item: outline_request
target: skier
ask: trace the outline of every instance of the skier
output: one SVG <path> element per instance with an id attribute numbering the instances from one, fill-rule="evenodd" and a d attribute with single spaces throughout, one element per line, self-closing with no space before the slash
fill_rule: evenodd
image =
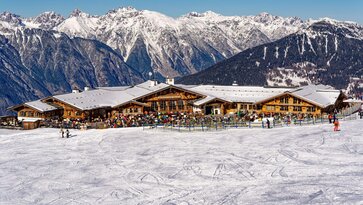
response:
<path id="1" fill-rule="evenodd" d="M 340 124 L 337 118 L 334 122 L 334 131 L 340 131 L 339 126 Z"/>
<path id="2" fill-rule="evenodd" d="M 69 130 L 67 128 L 66 133 L 66 137 L 69 138 L 70 134 Z"/>
<path id="3" fill-rule="evenodd" d="M 64 130 L 62 126 L 60 131 L 62 138 L 64 138 Z"/>

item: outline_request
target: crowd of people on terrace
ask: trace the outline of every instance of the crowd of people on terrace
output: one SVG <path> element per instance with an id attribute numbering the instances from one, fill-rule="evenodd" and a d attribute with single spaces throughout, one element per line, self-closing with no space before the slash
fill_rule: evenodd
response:
<path id="1" fill-rule="evenodd" d="M 163 113 L 149 112 L 144 114 L 132 115 L 124 115 L 122 114 L 108 118 L 103 118 L 99 117 L 87 120 L 75 119 L 53 120 L 47 119 L 42 122 L 41 126 L 50 127 L 58 127 L 82 129 L 93 128 L 111 128 L 134 127 L 162 125 L 185 126 L 203 125 L 204 126 L 214 126 L 216 123 L 228 125 L 246 125 L 249 123 L 260 123 L 268 118 L 271 123 L 276 122 L 280 122 L 288 124 L 295 123 L 306 120 L 311 121 L 318 120 L 314 117 L 316 116 L 299 114 L 282 115 L 278 114 L 268 114 L 268 115 L 253 113 L 241 113 L 221 115 L 205 115 L 198 113 Z"/>

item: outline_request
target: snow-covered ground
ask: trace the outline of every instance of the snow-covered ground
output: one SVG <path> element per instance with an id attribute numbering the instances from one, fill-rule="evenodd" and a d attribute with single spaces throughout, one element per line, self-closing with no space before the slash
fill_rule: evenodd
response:
<path id="1" fill-rule="evenodd" d="M 199 132 L 189 133 L 167 132 L 159 130 L 143 130 L 138 128 L 79 131 L 72 131 L 73 138 L 61 139 L 58 129 L 41 129 L 26 131 L 0 130 L 0 204 L 217 204 L 363 204 L 363 119 L 354 121 L 342 121 L 342 132 L 333 132 L 332 125 L 322 125 L 267 129 L 233 129 L 215 132 Z"/>

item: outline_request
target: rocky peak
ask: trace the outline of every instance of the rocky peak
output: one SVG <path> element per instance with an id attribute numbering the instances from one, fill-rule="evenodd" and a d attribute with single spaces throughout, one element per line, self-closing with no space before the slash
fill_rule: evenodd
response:
<path id="1" fill-rule="evenodd" d="M 49 30 L 53 28 L 63 22 L 65 19 L 64 17 L 54 12 L 44 12 L 33 19 L 33 22 L 40 25 L 39 27 L 43 29 Z"/>
<path id="2" fill-rule="evenodd" d="M 129 6 L 127 7 L 120 7 L 116 9 L 111 10 L 108 12 L 106 13 L 121 13 L 134 12 L 139 11 L 133 7 Z"/>
<path id="3" fill-rule="evenodd" d="M 4 12 L 0 14 L 0 21 L 4 21 L 9 23 L 13 25 L 22 25 L 22 21 L 19 15 L 14 14 L 9 12 Z"/>
<path id="4" fill-rule="evenodd" d="M 223 15 L 216 13 L 212 11 L 207 11 L 203 13 L 193 12 L 191 12 L 184 15 L 182 17 L 188 18 L 192 18 L 207 17 L 218 17 Z"/>
<path id="5" fill-rule="evenodd" d="M 91 16 L 90 15 L 81 11 L 80 9 L 74 9 L 71 13 L 69 17 L 69 18 L 74 17 L 83 17 L 87 18 Z"/>
<path id="6" fill-rule="evenodd" d="M 185 17 L 190 18 L 195 17 L 202 17 L 202 14 L 197 12 L 190 12 L 186 14 L 181 17 Z"/>
<path id="7" fill-rule="evenodd" d="M 275 20 L 275 19 L 279 17 L 275 16 L 274 16 L 266 12 L 263 12 L 259 14 L 254 17 L 254 19 L 256 22 L 265 23 Z"/>

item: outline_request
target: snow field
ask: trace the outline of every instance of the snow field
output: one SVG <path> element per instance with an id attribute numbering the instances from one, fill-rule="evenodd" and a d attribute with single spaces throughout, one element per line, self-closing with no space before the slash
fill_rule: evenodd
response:
<path id="1" fill-rule="evenodd" d="M 184 133 L 149 130 L 144 131 L 140 128 L 77 131 L 71 130 L 72 138 L 62 139 L 57 129 L 41 129 L 26 131 L 0 130 L 0 204 L 308 204 L 358 204 L 363 202 L 363 139 L 362 119 L 353 121 L 341 121 L 343 131 L 334 133 L 332 125 L 322 125 L 267 129 L 230 129 L 225 131 Z"/>

